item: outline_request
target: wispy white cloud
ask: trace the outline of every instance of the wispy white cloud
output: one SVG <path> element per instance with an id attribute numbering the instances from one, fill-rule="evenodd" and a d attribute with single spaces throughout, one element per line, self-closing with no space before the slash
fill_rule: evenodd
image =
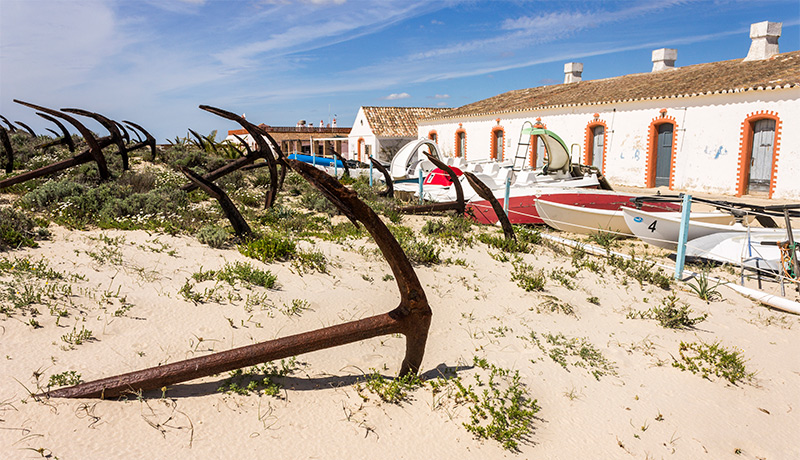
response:
<path id="1" fill-rule="evenodd" d="M 86 1 L 78 3 L 54 1 L 45 2 L 3 1 L 3 14 L 0 17 L 0 51 L 3 67 L 2 85 L 4 94 L 13 94 L 23 88 L 55 91 L 78 84 L 92 77 L 92 71 L 100 64 L 118 53 L 138 39 L 123 32 L 108 2 L 98 1 Z"/>
<path id="2" fill-rule="evenodd" d="M 373 34 L 398 22 L 446 6 L 432 2 L 407 0 L 360 4 L 353 7 L 343 8 L 336 2 L 319 1 L 313 8 L 299 11 L 295 8 L 291 11 L 281 9 L 269 11 L 270 19 L 286 14 L 293 16 L 286 29 L 281 29 L 282 22 L 271 22 L 269 27 L 262 29 L 270 33 L 269 38 L 238 45 L 214 54 L 217 59 L 226 66 L 234 69 L 250 67 L 268 58 L 283 57 L 290 54 L 305 52 L 360 38 L 367 35 Z"/>
<path id="3" fill-rule="evenodd" d="M 394 100 L 407 99 L 411 97 L 411 95 L 405 92 L 401 93 L 392 93 L 382 99 L 389 100 Z"/>
<path id="4" fill-rule="evenodd" d="M 536 15 L 505 19 L 499 29 L 508 32 L 489 36 L 480 39 L 448 43 L 444 46 L 437 47 L 412 55 L 410 59 L 425 59 L 468 54 L 476 51 L 496 49 L 509 50 L 529 47 L 559 40 L 577 31 L 597 27 L 669 8 L 678 3 L 685 3 L 685 0 L 669 0 L 661 2 L 624 3 L 624 8 L 617 10 L 599 10 L 595 8 L 584 11 L 566 11 L 548 12 Z"/>

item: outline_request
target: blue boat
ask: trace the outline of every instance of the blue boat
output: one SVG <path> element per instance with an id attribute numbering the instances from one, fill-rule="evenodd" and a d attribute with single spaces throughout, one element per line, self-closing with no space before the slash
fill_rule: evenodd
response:
<path id="1" fill-rule="evenodd" d="M 319 156 L 315 156 L 304 154 L 289 154 L 288 158 L 311 164 L 318 166 L 333 167 L 335 161 L 338 168 L 344 168 L 343 164 L 341 160 L 334 160 L 333 158 L 328 158 Z"/>

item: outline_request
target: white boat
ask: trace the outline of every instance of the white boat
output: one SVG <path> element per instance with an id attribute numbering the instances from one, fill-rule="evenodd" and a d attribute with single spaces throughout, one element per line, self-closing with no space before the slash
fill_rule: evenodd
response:
<path id="1" fill-rule="evenodd" d="M 676 250 L 681 224 L 681 215 L 667 215 L 663 213 L 654 213 L 627 207 L 622 210 L 626 224 L 632 233 L 646 243 L 659 247 L 671 250 Z M 695 213 L 691 213 L 688 229 L 687 241 L 716 233 L 728 232 L 747 233 L 749 228 L 737 222 L 731 224 L 722 224 L 702 221 L 694 219 Z M 781 229 L 769 229 L 757 227 L 749 227 L 750 233 L 780 234 Z"/>
<path id="2" fill-rule="evenodd" d="M 427 176 L 436 166 L 426 158 L 424 154 L 427 153 L 444 162 L 447 160 L 435 142 L 426 138 L 421 138 L 410 142 L 403 146 L 392 159 L 389 169 L 390 174 L 395 181 L 410 180 L 418 179 L 420 169 L 423 173 L 423 176 Z"/>
<path id="3" fill-rule="evenodd" d="M 509 183 L 510 197 L 524 197 L 542 193 L 542 189 L 563 188 L 596 188 L 600 185 L 597 175 L 592 173 L 574 176 L 567 146 L 559 136 L 537 124 L 526 123 L 521 132 L 517 155 L 503 162 L 484 160 L 473 162 L 464 162 L 462 158 L 449 158 L 442 160 L 447 164 L 471 173 L 487 186 L 497 199 L 504 198 L 507 182 Z M 436 145 L 421 139 L 403 147 L 393 160 L 391 173 L 394 178 L 408 178 L 402 183 L 395 182 L 395 190 L 409 192 L 419 197 L 419 182 L 412 179 L 417 178 L 421 168 L 427 175 L 423 182 L 423 199 L 436 202 L 452 201 L 456 200 L 455 187 L 440 184 L 431 177 L 434 166 L 428 160 L 421 160 L 416 152 L 420 147 Z M 543 166 L 534 170 L 528 165 L 530 141 L 542 146 Z M 482 200 L 465 178 L 461 176 L 460 181 L 466 201 L 478 201 Z"/>
<path id="4" fill-rule="evenodd" d="M 787 240 L 787 235 L 784 229 L 779 233 L 753 233 L 729 232 L 715 233 L 694 239 L 687 243 L 686 252 L 686 257 L 698 258 L 743 266 L 758 270 L 765 270 L 776 272 L 781 270 L 781 253 L 777 243 Z"/>
<path id="5" fill-rule="evenodd" d="M 618 234 L 622 236 L 634 236 L 625 220 L 622 209 L 631 205 L 629 199 L 635 197 L 631 195 L 618 194 L 610 195 L 606 199 L 598 200 L 591 196 L 592 200 L 573 203 L 567 203 L 547 197 L 541 198 L 536 201 L 536 208 L 541 219 L 548 225 L 556 229 L 578 234 L 588 234 L 604 231 Z M 662 216 L 667 216 L 680 219 L 680 205 L 674 203 L 654 201 L 643 203 L 643 210 L 649 212 L 655 212 Z M 690 220 L 727 225 L 734 223 L 735 217 L 727 213 L 716 211 L 712 212 L 693 212 Z"/>

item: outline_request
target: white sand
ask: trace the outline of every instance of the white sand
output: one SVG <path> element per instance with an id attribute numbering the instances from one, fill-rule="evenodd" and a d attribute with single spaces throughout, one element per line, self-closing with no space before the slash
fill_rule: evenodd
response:
<path id="1" fill-rule="evenodd" d="M 576 277 L 577 289 L 568 289 L 549 277 L 544 292 L 526 292 L 511 281 L 512 263 L 495 260 L 482 242 L 465 249 L 445 246 L 442 257 L 463 258 L 468 264 L 416 268 L 434 313 L 422 371 L 430 377 L 446 367 L 467 366 L 458 372 L 465 383 L 474 383 L 473 355 L 518 372 L 541 408 L 528 442 L 521 442 L 519 454 L 505 450 L 494 440 L 478 440 L 461 425 L 469 420 L 469 409 L 422 386 L 400 405 L 384 403 L 372 394 L 366 402 L 359 395 L 353 382 L 373 369 L 395 376 L 404 353 L 404 337 L 383 337 L 297 357 L 304 364 L 284 382 L 282 397 L 217 393 L 227 373 L 169 387 L 164 399 L 158 390 L 139 400 L 34 400 L 27 392 L 36 390 L 35 372 L 44 386 L 51 375 L 74 369 L 87 381 L 388 312 L 400 300 L 394 281 L 382 279 L 391 272 L 383 258 L 356 250 L 375 246 L 367 241 L 316 245 L 329 259 L 330 274 L 295 273 L 290 263 L 262 264 L 231 249 L 217 251 L 187 237 L 116 231 L 69 231 L 55 227 L 53 237 L 38 248 L 0 253 L 0 257 L 44 257 L 53 269 L 85 278 L 69 282 L 73 296 L 48 303 L 56 305 L 73 304 L 58 326 L 46 305 L 38 306 L 40 329 L 29 326 L 30 315 L 0 319 L 0 458 L 108 459 L 112 458 L 451 459 L 526 458 L 800 459 L 800 325 L 797 317 L 766 308 L 722 287 L 723 299 L 707 304 L 677 285 L 676 294 L 696 312 L 710 315 L 693 330 L 666 330 L 652 320 L 626 319 L 627 312 L 657 306 L 670 292 L 639 283 L 607 268 L 603 276 L 582 269 Z M 237 260 L 277 274 L 279 289 L 220 287 L 219 294 L 263 295 L 268 301 L 247 309 L 245 300 L 191 303 L 178 293 L 193 272 L 219 268 Z M 733 385 L 718 377 L 709 379 L 672 367 L 681 341 L 714 343 L 741 350 L 755 376 L 752 382 Z M 596 379 L 584 368 L 559 366 L 529 339 L 531 332 L 585 338 L 613 362 L 617 373 Z M 559 266 L 570 270 L 569 259 L 543 247 L 521 257 L 550 273 Z M 74 330 L 92 330 L 93 340 L 71 347 L 60 337 Z M 539 308 L 551 296 L 574 307 L 574 316 Z M 294 299 L 308 300 L 311 310 L 289 317 L 280 310 Z M 101 251 L 118 248 L 122 259 L 100 262 Z M 117 245 L 104 243 L 100 236 L 125 239 Z M 215 285 L 208 280 L 193 288 L 200 292 Z M 419 227 L 422 218 L 407 218 L 406 222 Z M 599 306 L 586 300 L 597 296 Z"/>

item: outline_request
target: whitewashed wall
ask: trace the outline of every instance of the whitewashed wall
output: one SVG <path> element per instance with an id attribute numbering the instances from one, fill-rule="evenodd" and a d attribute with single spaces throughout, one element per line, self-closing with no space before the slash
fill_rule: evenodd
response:
<path id="1" fill-rule="evenodd" d="M 582 161 L 587 123 L 594 120 L 594 112 L 607 126 L 605 174 L 613 184 L 645 187 L 645 169 L 649 145 L 649 127 L 653 119 L 661 116 L 660 109 L 667 109 L 666 116 L 675 119 L 677 135 L 674 148 L 675 164 L 673 189 L 731 195 L 736 193 L 742 123 L 750 114 L 761 111 L 773 111 L 781 121 L 776 182 L 773 198 L 800 199 L 800 113 L 800 88 L 749 91 L 740 93 L 543 110 L 503 115 L 499 123 L 505 130 L 505 159 L 515 156 L 522 124 L 540 117 L 547 128 L 557 133 L 574 152 L 573 161 Z M 489 159 L 492 127 L 498 126 L 497 115 L 442 122 L 419 122 L 418 133 L 421 138 L 433 130 L 437 130 L 440 145 L 448 156 L 453 156 L 455 151 L 455 133 L 461 124 L 467 135 L 466 157 L 468 161 Z"/>
<path id="2" fill-rule="evenodd" d="M 360 107 L 348 137 L 349 154 L 346 158 L 351 159 L 358 159 L 358 141 L 360 138 L 364 138 L 365 145 L 369 145 L 373 153 L 379 151 L 379 143 L 370 126 L 362 107 L 361 109 Z"/>

